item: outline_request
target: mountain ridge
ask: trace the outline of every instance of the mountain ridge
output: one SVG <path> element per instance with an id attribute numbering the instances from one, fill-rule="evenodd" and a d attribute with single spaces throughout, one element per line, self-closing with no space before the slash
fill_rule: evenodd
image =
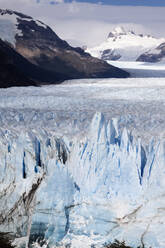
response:
<path id="1" fill-rule="evenodd" d="M 102 59 L 106 61 L 109 60 L 132 61 L 136 61 L 139 57 L 142 54 L 151 49 L 153 49 L 160 45 L 161 43 L 165 42 L 165 38 L 156 38 L 150 35 L 137 34 L 135 31 L 131 30 L 126 31 L 123 27 L 118 26 L 110 32 L 106 41 L 97 46 L 92 48 L 88 48 L 86 51 L 90 53 L 93 56 Z"/>
<path id="2" fill-rule="evenodd" d="M 104 61 L 92 57 L 82 49 L 78 47 L 76 48 L 71 47 L 67 42 L 63 40 L 48 26 L 42 22 L 31 17 L 15 11 L 9 10 L 4 10 L 0 9 L 0 38 L 9 45 L 11 45 L 15 50 L 15 51 L 21 55 L 31 63 L 39 68 L 39 70 L 44 70 L 45 77 L 45 83 L 54 83 L 58 83 L 62 81 L 70 79 L 91 78 L 107 78 L 111 77 L 124 78 L 129 76 L 129 73 L 110 65 Z M 53 81 L 53 74 L 54 76 L 54 82 Z"/>

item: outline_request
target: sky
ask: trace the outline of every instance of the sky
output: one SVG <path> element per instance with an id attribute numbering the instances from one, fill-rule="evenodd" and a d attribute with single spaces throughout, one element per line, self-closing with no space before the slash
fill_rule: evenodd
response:
<path id="1" fill-rule="evenodd" d="M 133 6 L 165 6 L 165 0 L 99 0 L 101 1 L 97 0 L 77 0 L 77 2 L 84 2 L 95 3 L 99 3 L 107 5 L 113 5 L 122 6 L 120 5 L 126 6 L 130 6 L 128 5 Z M 72 2 L 72 0 L 65 0 L 65 2 Z"/>
<path id="2" fill-rule="evenodd" d="M 90 47 L 97 45 L 106 40 L 109 33 L 111 31 L 117 26 L 122 26 L 127 30 L 132 30 L 138 33 L 150 34 L 159 37 L 165 37 L 165 30 L 164 26 L 165 20 L 165 0 L 92 0 L 80 0 L 70 2 L 70 0 L 0 0 L 0 8 L 6 8 L 16 10 L 29 15 L 37 19 L 42 21 L 48 25 L 63 39 L 67 40 L 72 46 L 81 46 L 86 45 Z"/>

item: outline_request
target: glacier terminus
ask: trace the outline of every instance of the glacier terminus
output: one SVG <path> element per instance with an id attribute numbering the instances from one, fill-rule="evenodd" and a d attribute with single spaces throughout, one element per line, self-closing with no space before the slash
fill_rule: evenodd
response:
<path id="1" fill-rule="evenodd" d="M 165 248 L 165 238 L 164 234 L 165 226 L 165 132 L 164 128 L 165 120 L 165 101 L 164 97 L 165 89 L 163 78 L 141 78 L 129 79 L 110 79 L 74 80 L 61 85 L 51 86 L 2 89 L 0 93 L 0 187 L 0 232 L 4 232 L 11 236 L 16 247 L 65 247 L 80 248 L 103 247 L 105 243 L 109 243 L 115 240 L 125 241 L 127 245 L 134 247 L 142 246 L 156 248 Z M 69 96 L 74 95 L 74 99 Z"/>

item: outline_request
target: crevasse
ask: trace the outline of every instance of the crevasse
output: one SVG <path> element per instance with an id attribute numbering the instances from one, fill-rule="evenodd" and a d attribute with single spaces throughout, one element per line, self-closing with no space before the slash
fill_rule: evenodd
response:
<path id="1" fill-rule="evenodd" d="M 10 233 L 18 247 L 30 247 L 33 242 L 43 243 L 43 239 L 52 247 L 58 244 L 63 247 L 69 245 L 74 248 L 93 247 L 100 247 L 106 242 L 113 242 L 115 238 L 121 241 L 125 240 L 127 244 L 136 247 L 143 244 L 147 247 L 165 247 L 164 233 L 165 227 L 165 182 L 164 178 L 165 172 L 165 141 L 156 142 L 153 140 L 148 144 L 142 146 L 140 138 L 136 140 L 127 129 L 118 130 L 117 119 L 107 121 L 101 113 L 96 113 L 89 128 L 84 137 L 64 138 L 57 137 L 52 131 L 51 135 L 42 130 L 22 131 L 19 135 L 10 130 L 1 130 L 0 147 L 0 232 Z"/>

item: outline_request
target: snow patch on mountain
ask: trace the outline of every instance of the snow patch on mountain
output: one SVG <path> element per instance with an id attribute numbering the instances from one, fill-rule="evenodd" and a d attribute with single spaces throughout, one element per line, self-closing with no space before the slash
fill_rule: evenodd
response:
<path id="1" fill-rule="evenodd" d="M 20 13 L 10 10 L 4 10 L 0 9 L 0 38 L 4 41 L 8 41 L 6 42 L 10 43 L 14 48 L 16 44 L 16 36 L 24 36 L 20 28 L 19 30 L 19 26 L 20 20 L 33 21 L 39 26 L 46 29 L 47 27 L 45 24 L 37 20 L 35 20 L 30 17 Z"/>
<path id="2" fill-rule="evenodd" d="M 4 14 L 0 13 L 0 37 L 3 41 L 7 41 L 8 42 L 14 46 L 15 46 L 16 39 L 15 41 L 16 34 L 17 35 L 21 36 L 22 34 L 21 30 L 18 29 L 18 23 L 17 16 L 14 14 L 8 15 L 10 14 Z"/>
<path id="3" fill-rule="evenodd" d="M 37 25 L 46 29 L 47 29 L 47 25 L 46 25 L 42 22 L 37 20 L 35 21 Z"/>
<path id="4" fill-rule="evenodd" d="M 136 61 L 136 60 L 139 56 L 145 52 L 150 49 L 154 49 L 155 48 L 162 43 L 165 42 L 165 38 L 155 38 L 149 35 L 137 34 L 133 31 L 127 31 L 122 27 L 116 27 L 114 30 L 109 33 L 108 38 L 107 40 L 98 46 L 97 46 L 93 48 L 88 48 L 87 50 L 92 56 L 104 59 L 105 60 L 110 60 L 131 61 Z"/>

